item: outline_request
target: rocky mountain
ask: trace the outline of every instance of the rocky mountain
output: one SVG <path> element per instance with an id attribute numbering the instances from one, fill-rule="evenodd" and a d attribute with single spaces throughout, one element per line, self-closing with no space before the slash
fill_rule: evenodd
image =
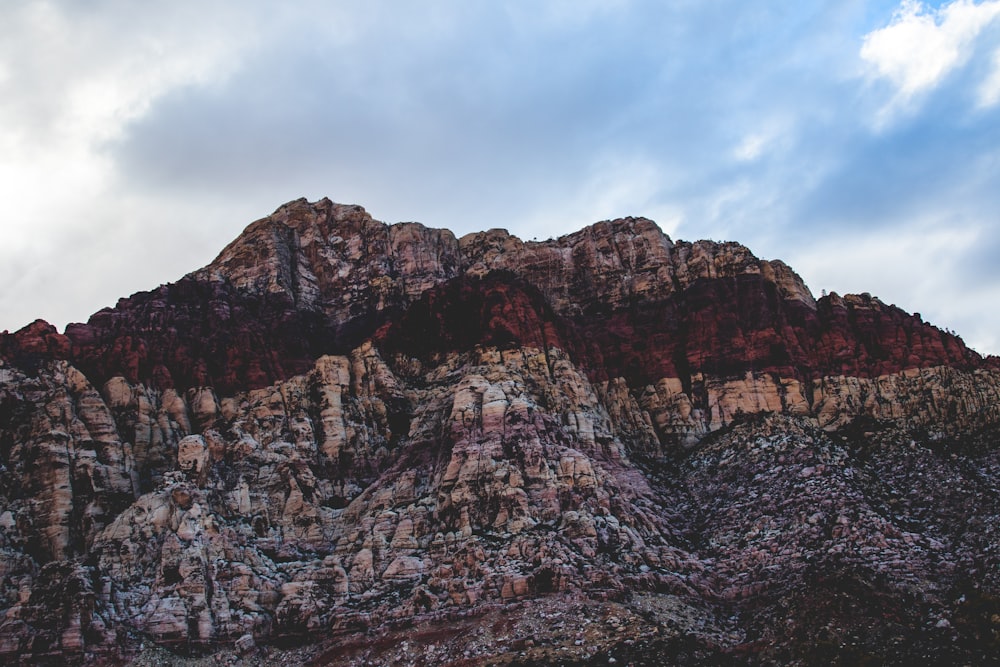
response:
<path id="1" fill-rule="evenodd" d="M 996 663 L 1000 641 L 1000 360 L 981 357 L 956 337 L 867 294 L 815 298 L 794 271 L 734 243 L 673 242 L 647 219 L 605 221 L 551 241 L 525 242 L 499 229 L 463 236 L 413 223 L 383 225 L 357 206 L 299 200 L 252 224 L 208 266 L 166 286 L 131 296 L 60 333 L 42 320 L 0 338 L 0 651 L 13 664 L 157 662 L 214 653 L 208 664 L 634 664 Z"/>

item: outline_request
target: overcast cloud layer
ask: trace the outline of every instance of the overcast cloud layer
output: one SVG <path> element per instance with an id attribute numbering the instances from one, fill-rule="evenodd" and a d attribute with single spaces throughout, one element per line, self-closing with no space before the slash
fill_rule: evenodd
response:
<path id="1" fill-rule="evenodd" d="M 488 2 L 153 2 L 69 1 L 0 3 L 0 329 L 17 329 L 39 316 L 61 327 L 131 294 L 175 279 L 205 264 L 249 223 L 298 196 L 360 204 L 385 222 L 413 220 L 463 233 L 500 226 L 528 239 L 560 235 L 599 220 L 629 215 L 652 217 L 672 238 L 739 240 L 761 257 L 784 259 L 799 272 L 814 291 L 869 292 L 959 334 L 979 352 L 1000 354 L 1000 0 L 940 2 L 746 2 L 742 0 Z"/>

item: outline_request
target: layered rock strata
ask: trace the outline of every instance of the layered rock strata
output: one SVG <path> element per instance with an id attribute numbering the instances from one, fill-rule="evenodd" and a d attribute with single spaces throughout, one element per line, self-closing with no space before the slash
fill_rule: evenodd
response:
<path id="1" fill-rule="evenodd" d="M 596 618 L 632 617 L 652 635 L 632 635 L 611 622 L 590 629 L 533 628 L 533 645 L 497 630 L 492 649 L 467 636 L 442 649 L 441 660 L 657 660 L 665 650 L 719 662 L 927 659 L 976 661 L 994 654 L 999 482 L 995 438 L 1000 421 L 1000 370 L 951 336 L 868 295 L 815 299 L 786 264 L 759 260 L 738 244 L 674 243 L 644 218 L 605 222 L 553 241 L 525 243 L 499 229 L 462 237 L 413 223 L 386 226 L 356 207 L 295 201 L 253 224 L 210 265 L 175 284 L 131 297 L 62 333 L 40 321 L 0 339 L 0 602 L 0 654 L 32 662 L 125 660 L 144 639 L 181 652 L 317 641 L 320 661 L 355 646 L 358 632 L 393 634 L 409 623 L 433 633 L 507 610 L 527 617 L 560 601 Z M 355 653 L 360 661 L 407 654 L 377 643 Z"/>

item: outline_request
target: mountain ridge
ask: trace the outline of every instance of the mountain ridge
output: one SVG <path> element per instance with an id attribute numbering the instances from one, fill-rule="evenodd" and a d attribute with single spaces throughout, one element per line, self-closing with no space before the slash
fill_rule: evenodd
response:
<path id="1" fill-rule="evenodd" d="M 429 288 L 464 274 L 480 276 L 492 270 L 508 270 L 537 286 L 562 315 L 585 315 L 588 308 L 621 309 L 630 300 L 663 301 L 665 296 L 686 291 L 697 281 L 726 279 L 753 280 L 772 286 L 783 301 L 798 301 L 814 313 L 851 321 L 858 311 L 873 311 L 876 318 L 891 321 L 868 323 L 876 328 L 904 328 L 893 335 L 909 338 L 916 333 L 931 350 L 916 350 L 910 359 L 876 360 L 867 367 L 842 368 L 854 375 L 870 376 L 938 363 L 1000 367 L 1000 360 L 970 351 L 959 338 L 918 321 L 907 323 L 908 314 L 867 295 L 828 295 L 817 302 L 799 276 L 781 261 L 759 260 L 740 244 L 707 242 L 672 242 L 652 221 L 639 217 L 596 223 L 574 233 L 541 242 L 524 242 L 502 230 L 472 233 L 458 239 L 450 232 L 413 223 L 384 224 L 374 220 L 361 206 L 335 204 L 326 199 L 312 204 L 301 198 L 278 208 L 273 215 L 254 222 L 208 265 L 187 275 L 180 281 L 121 300 L 116 308 L 99 311 L 88 323 L 67 325 L 64 335 L 38 321 L 0 339 L 0 349 L 9 356 L 24 347 L 29 353 L 69 357 L 69 349 L 87 347 L 106 321 L 134 301 L 155 307 L 189 285 L 203 295 L 176 295 L 181 301 L 191 297 L 208 305 L 249 295 L 267 303 L 252 305 L 247 316 L 276 321 L 325 335 L 333 328 L 345 341 L 323 347 L 305 337 L 298 346 L 316 350 L 291 365 L 291 375 L 308 367 L 308 358 L 327 352 L 342 352 L 362 341 L 384 322 L 383 310 L 396 315 Z M 600 274 L 606 284 L 589 286 L 582 276 L 602 267 L 577 266 L 571 249 L 582 246 L 585 251 L 598 247 L 601 255 L 618 253 L 619 261 Z M 272 371 L 253 368 L 242 379 L 245 386 L 255 387 L 290 376 L 277 361 Z M 228 389 L 238 388 L 235 381 L 186 372 L 181 387 L 188 383 L 221 384 Z M 116 368 L 103 370 L 100 382 L 112 372 L 122 372 L 132 381 L 140 380 L 135 361 L 122 359 Z M 334 276 L 331 265 L 343 273 L 361 261 L 374 264 L 360 275 Z M 342 314 L 364 302 L 374 302 L 374 307 L 357 318 Z M 339 258 L 324 231 L 341 250 L 350 242 L 357 257 Z M 157 314 L 140 315 L 139 329 L 156 328 Z M 708 294 L 697 298 L 730 302 L 735 295 Z M 835 360 L 829 358 L 817 373 L 832 372 Z M 617 236 L 627 236 L 633 242 L 616 245 Z M 857 352 L 852 348 L 841 355 L 851 360 Z M 224 312 L 214 326 L 226 326 Z M 291 332 L 282 331 L 283 338 L 295 339 Z M 327 322 L 314 321 L 321 312 Z M 309 322 L 298 321 L 306 311 Z M 863 334 L 881 336 L 882 330 Z M 268 332 L 250 332 L 260 338 Z M 581 298 L 578 292 L 594 292 Z"/>
<path id="2" fill-rule="evenodd" d="M 499 229 L 462 236 L 412 223 L 384 225 L 356 206 L 298 200 L 253 223 L 209 265 L 169 285 L 133 295 L 60 333 L 40 320 L 0 341 L 0 654 L 26 663 L 116 663 L 133 659 L 143 642 L 187 653 L 227 651 L 234 661 L 284 660 L 276 645 L 297 644 L 314 663 L 606 664 L 609 658 L 641 664 L 702 663 L 982 661 L 996 655 L 1000 590 L 1000 449 L 1000 367 L 951 335 L 868 295 L 813 297 L 796 273 L 780 261 L 761 261 L 737 243 L 674 242 L 644 217 L 605 221 L 557 239 L 527 243 Z"/>

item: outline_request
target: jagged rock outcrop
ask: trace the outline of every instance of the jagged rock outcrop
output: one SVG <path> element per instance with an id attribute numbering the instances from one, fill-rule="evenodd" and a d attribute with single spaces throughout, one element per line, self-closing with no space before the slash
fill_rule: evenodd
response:
<path id="1" fill-rule="evenodd" d="M 276 642 L 308 644 L 320 663 L 424 659 L 395 640 L 410 625 L 437 662 L 661 661 L 774 662 L 989 660 L 997 647 L 998 584 L 1000 365 L 966 348 L 961 340 L 868 295 L 815 298 L 782 262 L 759 260 L 737 243 L 673 242 L 645 218 L 602 222 L 560 239 L 526 243 L 498 229 L 462 237 L 414 223 L 385 226 L 358 207 L 300 200 L 253 224 L 208 266 L 171 285 L 130 297 L 61 333 L 41 320 L 0 340 L 0 654 L 29 663 L 127 660 L 143 640 L 186 653 L 234 647 L 247 659 Z M 479 625 L 501 611 L 510 623 Z"/>

